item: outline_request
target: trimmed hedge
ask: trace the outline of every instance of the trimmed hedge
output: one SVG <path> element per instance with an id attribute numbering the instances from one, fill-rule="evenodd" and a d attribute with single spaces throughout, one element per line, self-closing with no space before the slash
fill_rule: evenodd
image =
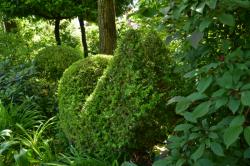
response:
<path id="1" fill-rule="evenodd" d="M 98 158 L 107 159 L 116 155 L 126 152 L 132 155 L 137 152 L 145 152 L 152 149 L 154 145 L 163 141 L 166 136 L 168 127 L 172 127 L 170 123 L 174 120 L 176 120 L 175 115 L 173 110 L 166 110 L 166 101 L 170 98 L 169 94 L 174 90 L 176 85 L 172 80 L 173 74 L 171 65 L 172 61 L 167 55 L 167 51 L 161 40 L 155 32 L 147 32 L 140 30 L 129 30 L 119 43 L 113 60 L 103 75 L 98 82 L 97 87 L 87 100 L 81 112 L 77 143 L 79 150 Z"/>
<path id="2" fill-rule="evenodd" d="M 62 77 L 59 82 L 58 92 L 59 104 L 59 119 L 60 119 L 59 123 L 65 134 L 69 140 L 75 140 L 75 135 L 79 134 L 78 127 L 79 123 L 78 121 L 79 117 L 79 113 L 84 104 L 85 100 L 93 91 L 96 85 L 99 78 L 100 78 L 112 57 L 108 55 L 95 55 L 78 61 L 73 64 L 67 69 L 65 71 Z"/>
<path id="3" fill-rule="evenodd" d="M 35 59 L 34 58 L 36 69 L 41 77 L 46 78 L 52 80 L 58 80 L 62 75 L 65 69 L 69 67 L 72 63 L 82 58 L 80 52 L 70 47 L 64 46 L 49 46 L 39 52 Z"/>

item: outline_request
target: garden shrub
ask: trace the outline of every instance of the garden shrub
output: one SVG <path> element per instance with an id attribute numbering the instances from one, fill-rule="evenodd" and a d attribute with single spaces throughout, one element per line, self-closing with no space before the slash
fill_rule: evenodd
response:
<path id="1" fill-rule="evenodd" d="M 162 142 L 165 137 L 168 127 L 171 127 L 171 120 L 176 120 L 172 110 L 166 110 L 165 103 L 172 91 L 175 90 L 175 83 L 172 78 L 177 76 L 173 74 L 171 65 L 172 61 L 168 56 L 165 46 L 155 32 L 146 33 L 141 30 L 129 30 L 119 43 L 113 60 L 99 81 L 96 88 L 86 101 L 81 113 L 80 120 L 81 123 L 77 141 L 78 147 L 82 150 L 96 157 L 106 159 L 114 155 L 125 152 L 131 154 L 138 152 L 142 152 L 150 151 L 155 144 Z"/>
<path id="2" fill-rule="evenodd" d="M 103 73 L 103 71 L 107 66 L 112 56 L 104 55 L 95 55 L 78 61 L 71 65 L 64 73 L 59 83 L 58 91 L 59 107 L 59 111 L 60 125 L 69 140 L 74 140 L 75 136 L 79 132 L 77 128 L 78 124 L 79 113 L 84 104 L 86 99 L 93 91 L 96 85 L 98 80 Z"/>
<path id="3" fill-rule="evenodd" d="M 32 96 L 34 102 L 38 105 L 38 109 L 42 111 L 43 115 L 43 116 L 50 117 L 55 116 L 58 111 L 58 104 L 56 90 L 57 92 L 57 82 L 45 79 L 46 78 L 39 78 L 36 76 L 34 76 L 28 80 L 26 84 L 27 91 L 28 91 L 27 95 Z"/>
<path id="4" fill-rule="evenodd" d="M 0 61 L 3 61 L 8 59 L 13 64 L 20 64 L 20 62 L 23 63 L 29 59 L 30 59 L 30 51 L 31 51 L 23 40 L 17 34 L 11 33 L 4 33 L 0 32 Z"/>
<path id="5" fill-rule="evenodd" d="M 97 26 L 89 26 L 91 27 L 87 29 L 86 34 L 87 41 L 88 47 L 88 51 L 92 54 L 97 54 L 99 51 L 99 30 Z"/>
<path id="6" fill-rule="evenodd" d="M 39 52 L 34 61 L 35 61 L 36 70 L 40 73 L 41 77 L 53 80 L 58 80 L 62 75 L 65 69 L 69 67 L 72 63 L 80 59 L 81 57 L 80 52 L 70 47 L 64 46 L 49 46 Z"/>

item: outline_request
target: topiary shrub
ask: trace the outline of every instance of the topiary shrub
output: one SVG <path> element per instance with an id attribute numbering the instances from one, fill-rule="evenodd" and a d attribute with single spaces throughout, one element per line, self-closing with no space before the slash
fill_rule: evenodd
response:
<path id="1" fill-rule="evenodd" d="M 61 127 L 69 140 L 75 140 L 75 135 L 79 133 L 77 126 L 79 125 L 78 121 L 79 117 L 79 113 L 86 99 L 93 91 L 96 85 L 98 80 L 103 73 L 103 71 L 107 66 L 112 56 L 104 55 L 96 55 L 83 59 L 79 60 L 69 67 L 64 73 L 59 83 L 58 91 L 59 107 L 59 117 L 60 121 L 59 122 Z"/>
<path id="2" fill-rule="evenodd" d="M 146 152 L 152 149 L 154 145 L 163 141 L 165 137 L 167 129 L 171 126 L 171 120 L 176 120 L 173 116 L 173 111 L 166 111 L 166 101 L 169 97 L 170 92 L 175 89 L 175 84 L 172 80 L 173 75 L 170 58 L 167 55 L 166 49 L 160 38 L 153 32 L 146 33 L 141 30 L 129 30 L 119 43 L 113 60 L 99 81 L 95 90 L 87 100 L 82 110 L 80 118 L 80 129 L 78 133 L 77 145 L 79 149 L 98 158 L 107 159 L 111 156 L 125 152 L 135 155 Z"/>
<path id="3" fill-rule="evenodd" d="M 35 63 L 36 69 L 39 73 L 41 77 L 53 80 L 58 80 L 62 75 L 65 69 L 69 67 L 72 63 L 80 59 L 81 59 L 80 52 L 70 47 L 64 46 L 52 46 L 48 47 L 44 48 L 46 49 L 41 50 L 35 58 Z"/>

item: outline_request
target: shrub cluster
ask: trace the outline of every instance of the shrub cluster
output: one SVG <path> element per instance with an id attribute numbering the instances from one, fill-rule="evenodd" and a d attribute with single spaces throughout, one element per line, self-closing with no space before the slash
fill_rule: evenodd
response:
<path id="1" fill-rule="evenodd" d="M 80 52 L 70 47 L 64 46 L 49 46 L 39 52 L 34 61 L 35 61 L 36 70 L 38 71 L 41 76 L 41 77 L 53 80 L 58 80 L 62 75 L 65 69 L 69 67 L 72 63 L 80 59 L 81 59 L 81 57 Z"/>
<path id="2" fill-rule="evenodd" d="M 79 112 L 84 104 L 86 99 L 93 91 L 96 85 L 99 78 L 100 78 L 108 64 L 111 59 L 111 56 L 105 55 L 95 55 L 78 61 L 71 65 L 64 73 L 59 83 L 58 91 L 59 107 L 59 113 L 60 125 L 69 140 L 74 140 L 76 134 L 80 134 L 77 127 L 79 124 L 78 120 L 79 118 Z"/>
<path id="3" fill-rule="evenodd" d="M 80 115 L 80 128 L 77 141 L 79 149 L 96 157 L 106 159 L 117 154 L 127 152 L 132 155 L 134 152 L 151 150 L 154 145 L 163 141 L 165 137 L 167 130 L 171 125 L 167 124 L 175 119 L 172 110 L 166 110 L 165 102 L 169 97 L 170 92 L 175 89 L 175 83 L 173 83 L 171 77 L 174 76 L 171 65 L 171 60 L 168 56 L 164 45 L 156 33 L 150 32 L 145 35 L 145 32 L 141 30 L 129 30 L 119 43 L 113 60 L 103 75 L 98 82 L 97 86 L 94 91 L 89 97 L 85 103 Z"/>

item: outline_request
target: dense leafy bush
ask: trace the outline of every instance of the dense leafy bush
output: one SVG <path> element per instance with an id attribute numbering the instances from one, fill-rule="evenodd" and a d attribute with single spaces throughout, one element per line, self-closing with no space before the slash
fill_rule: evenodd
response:
<path id="1" fill-rule="evenodd" d="M 86 35 L 88 47 L 88 51 L 92 54 L 97 54 L 99 51 L 99 31 L 97 26 L 89 26 L 91 27 L 87 28 Z"/>
<path id="2" fill-rule="evenodd" d="M 107 66 L 112 56 L 102 55 L 96 55 L 78 61 L 69 67 L 64 73 L 60 81 L 58 89 L 59 107 L 60 126 L 61 126 L 67 137 L 71 140 L 74 138 L 76 134 L 79 134 L 77 127 L 79 125 L 78 120 L 80 111 L 83 106 L 86 99 L 93 91 L 96 85 L 98 80 L 103 73 L 103 71 Z"/>
<path id="3" fill-rule="evenodd" d="M 194 57 L 199 56 L 203 57 L 201 62 L 197 63 L 196 68 L 185 75 L 186 78 L 195 78 L 196 82 L 195 86 L 196 90 L 184 97 L 177 97 L 170 101 L 177 101 L 176 108 L 176 113 L 181 115 L 184 119 L 181 123 L 176 126 L 173 135 L 169 138 L 167 147 L 171 150 L 164 164 L 170 166 L 176 165 L 219 166 L 224 166 L 229 165 L 233 166 L 242 165 L 242 166 L 249 165 L 250 153 L 250 137 L 249 108 L 250 104 L 249 71 L 250 58 L 249 35 L 247 31 L 250 27 L 248 19 L 250 2 L 246 1 L 227 0 L 200 2 L 196 2 L 189 0 L 173 6 L 171 10 L 176 12 L 170 13 L 172 18 L 181 18 L 181 21 L 177 20 L 180 24 L 190 25 L 185 27 L 187 43 L 189 44 L 186 48 L 186 53 Z M 181 27 L 180 31 L 185 31 Z"/>
<path id="4" fill-rule="evenodd" d="M 12 64 L 16 64 L 22 62 L 22 63 L 30 59 L 30 53 L 31 51 L 26 44 L 22 38 L 16 34 L 8 33 L 4 33 L 0 32 L 0 61 L 7 60 L 9 60 Z"/>
<path id="5" fill-rule="evenodd" d="M 170 66 L 171 61 L 167 54 L 166 48 L 158 37 L 156 33 L 152 32 L 146 33 L 140 30 L 130 30 L 120 42 L 114 58 L 105 73 L 98 82 L 96 89 L 87 100 L 82 110 L 80 118 L 80 126 L 78 142 L 79 148 L 86 152 L 98 157 L 107 158 L 113 155 L 126 152 L 131 154 L 138 151 L 144 153 L 152 148 L 156 144 L 162 142 L 168 128 L 172 125 L 167 125 L 168 122 L 171 123 L 170 119 L 175 120 L 172 110 L 166 110 L 165 102 L 172 90 L 175 91 L 175 86 L 171 79 L 174 75 Z"/>
<path id="6" fill-rule="evenodd" d="M 27 91 L 26 95 L 31 96 L 32 96 L 32 100 L 40 107 L 37 109 L 41 110 L 44 116 L 48 117 L 48 118 L 56 115 L 58 111 L 58 105 L 56 92 L 57 90 L 57 82 L 49 80 L 43 78 L 39 78 L 35 75 L 26 82 L 26 87 Z"/>
<path id="7" fill-rule="evenodd" d="M 52 80 L 58 80 L 62 75 L 65 69 L 69 67 L 72 63 L 80 59 L 80 57 L 81 59 L 80 52 L 72 48 L 64 46 L 52 46 L 48 47 L 44 48 L 46 49 L 41 50 L 35 58 L 35 63 L 36 69 L 40 74 L 43 78 L 51 79 Z"/>

